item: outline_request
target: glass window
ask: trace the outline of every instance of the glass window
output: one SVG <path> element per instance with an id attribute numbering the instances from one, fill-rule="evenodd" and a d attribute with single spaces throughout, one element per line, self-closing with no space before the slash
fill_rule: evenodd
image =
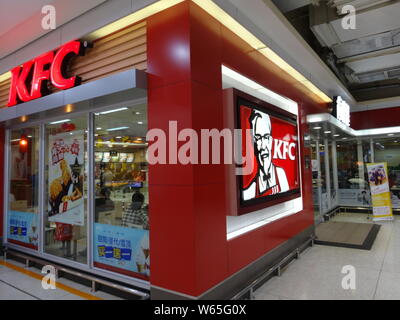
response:
<path id="1" fill-rule="evenodd" d="M 94 265 L 97 267 L 144 279 L 148 279 L 150 272 L 149 241 L 148 194 L 148 165 L 146 159 L 147 144 L 145 139 L 147 131 L 147 112 L 146 105 L 139 105 L 132 108 L 120 108 L 96 114 L 95 119 L 95 135 L 94 140 L 95 150 L 95 206 L 94 247 Z"/>
<path id="2" fill-rule="evenodd" d="M 10 171 L 9 198 L 7 220 L 7 234 L 8 242 L 16 244 L 37 250 L 39 237 L 38 235 L 39 217 L 38 175 L 39 153 L 39 127 L 34 127 L 15 130 L 10 130 Z"/>
<path id="3" fill-rule="evenodd" d="M 53 122 L 46 125 L 46 154 L 45 163 L 46 167 L 45 174 L 46 187 L 45 202 L 45 252 L 82 263 L 86 263 L 87 251 L 87 238 L 86 234 L 87 226 L 87 174 L 88 170 L 87 163 L 87 116 L 71 120 L 67 119 Z"/>

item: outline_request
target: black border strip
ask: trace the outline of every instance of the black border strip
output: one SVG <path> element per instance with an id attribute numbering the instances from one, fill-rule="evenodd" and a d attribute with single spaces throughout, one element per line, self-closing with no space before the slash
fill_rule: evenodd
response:
<path id="1" fill-rule="evenodd" d="M 362 245 L 351 244 L 335 242 L 326 241 L 315 239 L 315 244 L 322 245 L 338 247 L 357 249 L 364 250 L 371 250 L 372 247 L 375 241 L 381 227 L 381 225 L 375 224 L 374 224 L 369 232 Z"/>

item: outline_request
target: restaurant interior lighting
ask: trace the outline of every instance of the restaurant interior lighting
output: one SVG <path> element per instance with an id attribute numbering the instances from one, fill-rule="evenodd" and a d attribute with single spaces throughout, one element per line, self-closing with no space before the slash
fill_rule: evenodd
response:
<path id="1" fill-rule="evenodd" d="M 111 132 L 115 131 L 119 131 L 129 129 L 129 127 L 117 127 L 115 128 L 107 129 L 107 131 Z"/>
<path id="2" fill-rule="evenodd" d="M 104 111 L 99 113 L 100 115 L 104 115 L 117 112 L 126 110 L 128 109 L 127 107 L 123 107 L 123 108 L 114 109 L 106 111 Z"/>
<path id="3" fill-rule="evenodd" d="M 51 122 L 50 121 L 50 125 L 60 124 L 64 123 L 69 122 L 72 120 L 70 119 L 64 119 L 62 120 Z"/>

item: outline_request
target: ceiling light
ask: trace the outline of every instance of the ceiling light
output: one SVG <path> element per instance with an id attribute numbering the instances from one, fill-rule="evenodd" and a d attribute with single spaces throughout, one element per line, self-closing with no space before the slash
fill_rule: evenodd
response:
<path id="1" fill-rule="evenodd" d="M 126 107 L 122 107 L 124 108 L 120 108 L 106 111 L 98 113 L 101 115 L 104 115 L 116 112 L 123 111 L 129 109 Z"/>
<path id="2" fill-rule="evenodd" d="M 332 132 L 330 131 L 325 131 L 324 133 L 326 134 L 330 134 Z"/>
<path id="3" fill-rule="evenodd" d="M 129 129 L 129 127 L 119 127 L 115 128 L 107 129 L 107 131 L 112 132 L 113 131 L 117 131 Z"/>
<path id="4" fill-rule="evenodd" d="M 138 125 L 142 125 L 144 123 L 140 121 L 136 123 L 140 124 Z"/>
<path id="5" fill-rule="evenodd" d="M 340 135 L 338 134 L 336 134 L 332 136 L 336 137 L 340 137 Z"/>
<path id="6" fill-rule="evenodd" d="M 96 128 L 96 130 L 103 130 L 101 129 L 103 128 L 100 127 Z"/>
<path id="7" fill-rule="evenodd" d="M 51 125 L 64 123 L 72 121 L 69 119 L 63 119 L 65 120 L 61 120 L 48 123 Z"/>
<path id="8" fill-rule="evenodd" d="M 318 130 L 322 129 L 322 127 L 315 127 L 312 129 Z"/>

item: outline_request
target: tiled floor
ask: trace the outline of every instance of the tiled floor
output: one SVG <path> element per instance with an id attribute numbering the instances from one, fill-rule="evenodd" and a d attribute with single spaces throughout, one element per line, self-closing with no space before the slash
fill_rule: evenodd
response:
<path id="1" fill-rule="evenodd" d="M 59 288 L 46 290 L 42 286 L 41 281 L 30 276 L 0 264 L 0 300 L 85 300 L 84 295 L 94 296 L 106 300 L 120 300 L 120 298 L 101 291 L 98 291 L 94 293 L 90 292 L 90 288 L 64 278 L 60 278 L 58 282 L 81 292 L 81 296 Z M 24 264 L 11 260 L 7 260 L 6 262 L 29 271 L 40 274 L 40 270 L 32 267 L 30 268 L 24 268 Z M 0 262 L 5 261 L 3 257 L 0 257 Z"/>
<path id="2" fill-rule="evenodd" d="M 382 226 L 371 251 L 315 245 L 303 252 L 299 260 L 295 260 L 286 268 L 281 277 L 275 277 L 267 282 L 255 292 L 256 300 L 276 300 L 289 299 L 293 300 L 316 299 L 329 299 L 339 300 L 348 299 L 363 300 L 400 299 L 400 217 L 396 217 L 394 222 L 379 222 Z M 356 290 L 346 290 L 342 288 L 342 281 L 346 274 L 341 273 L 342 268 L 347 265 L 355 266 L 356 275 Z M 342 213 L 333 219 L 337 221 L 345 221 L 363 223 L 373 223 L 365 214 L 346 214 Z"/>

